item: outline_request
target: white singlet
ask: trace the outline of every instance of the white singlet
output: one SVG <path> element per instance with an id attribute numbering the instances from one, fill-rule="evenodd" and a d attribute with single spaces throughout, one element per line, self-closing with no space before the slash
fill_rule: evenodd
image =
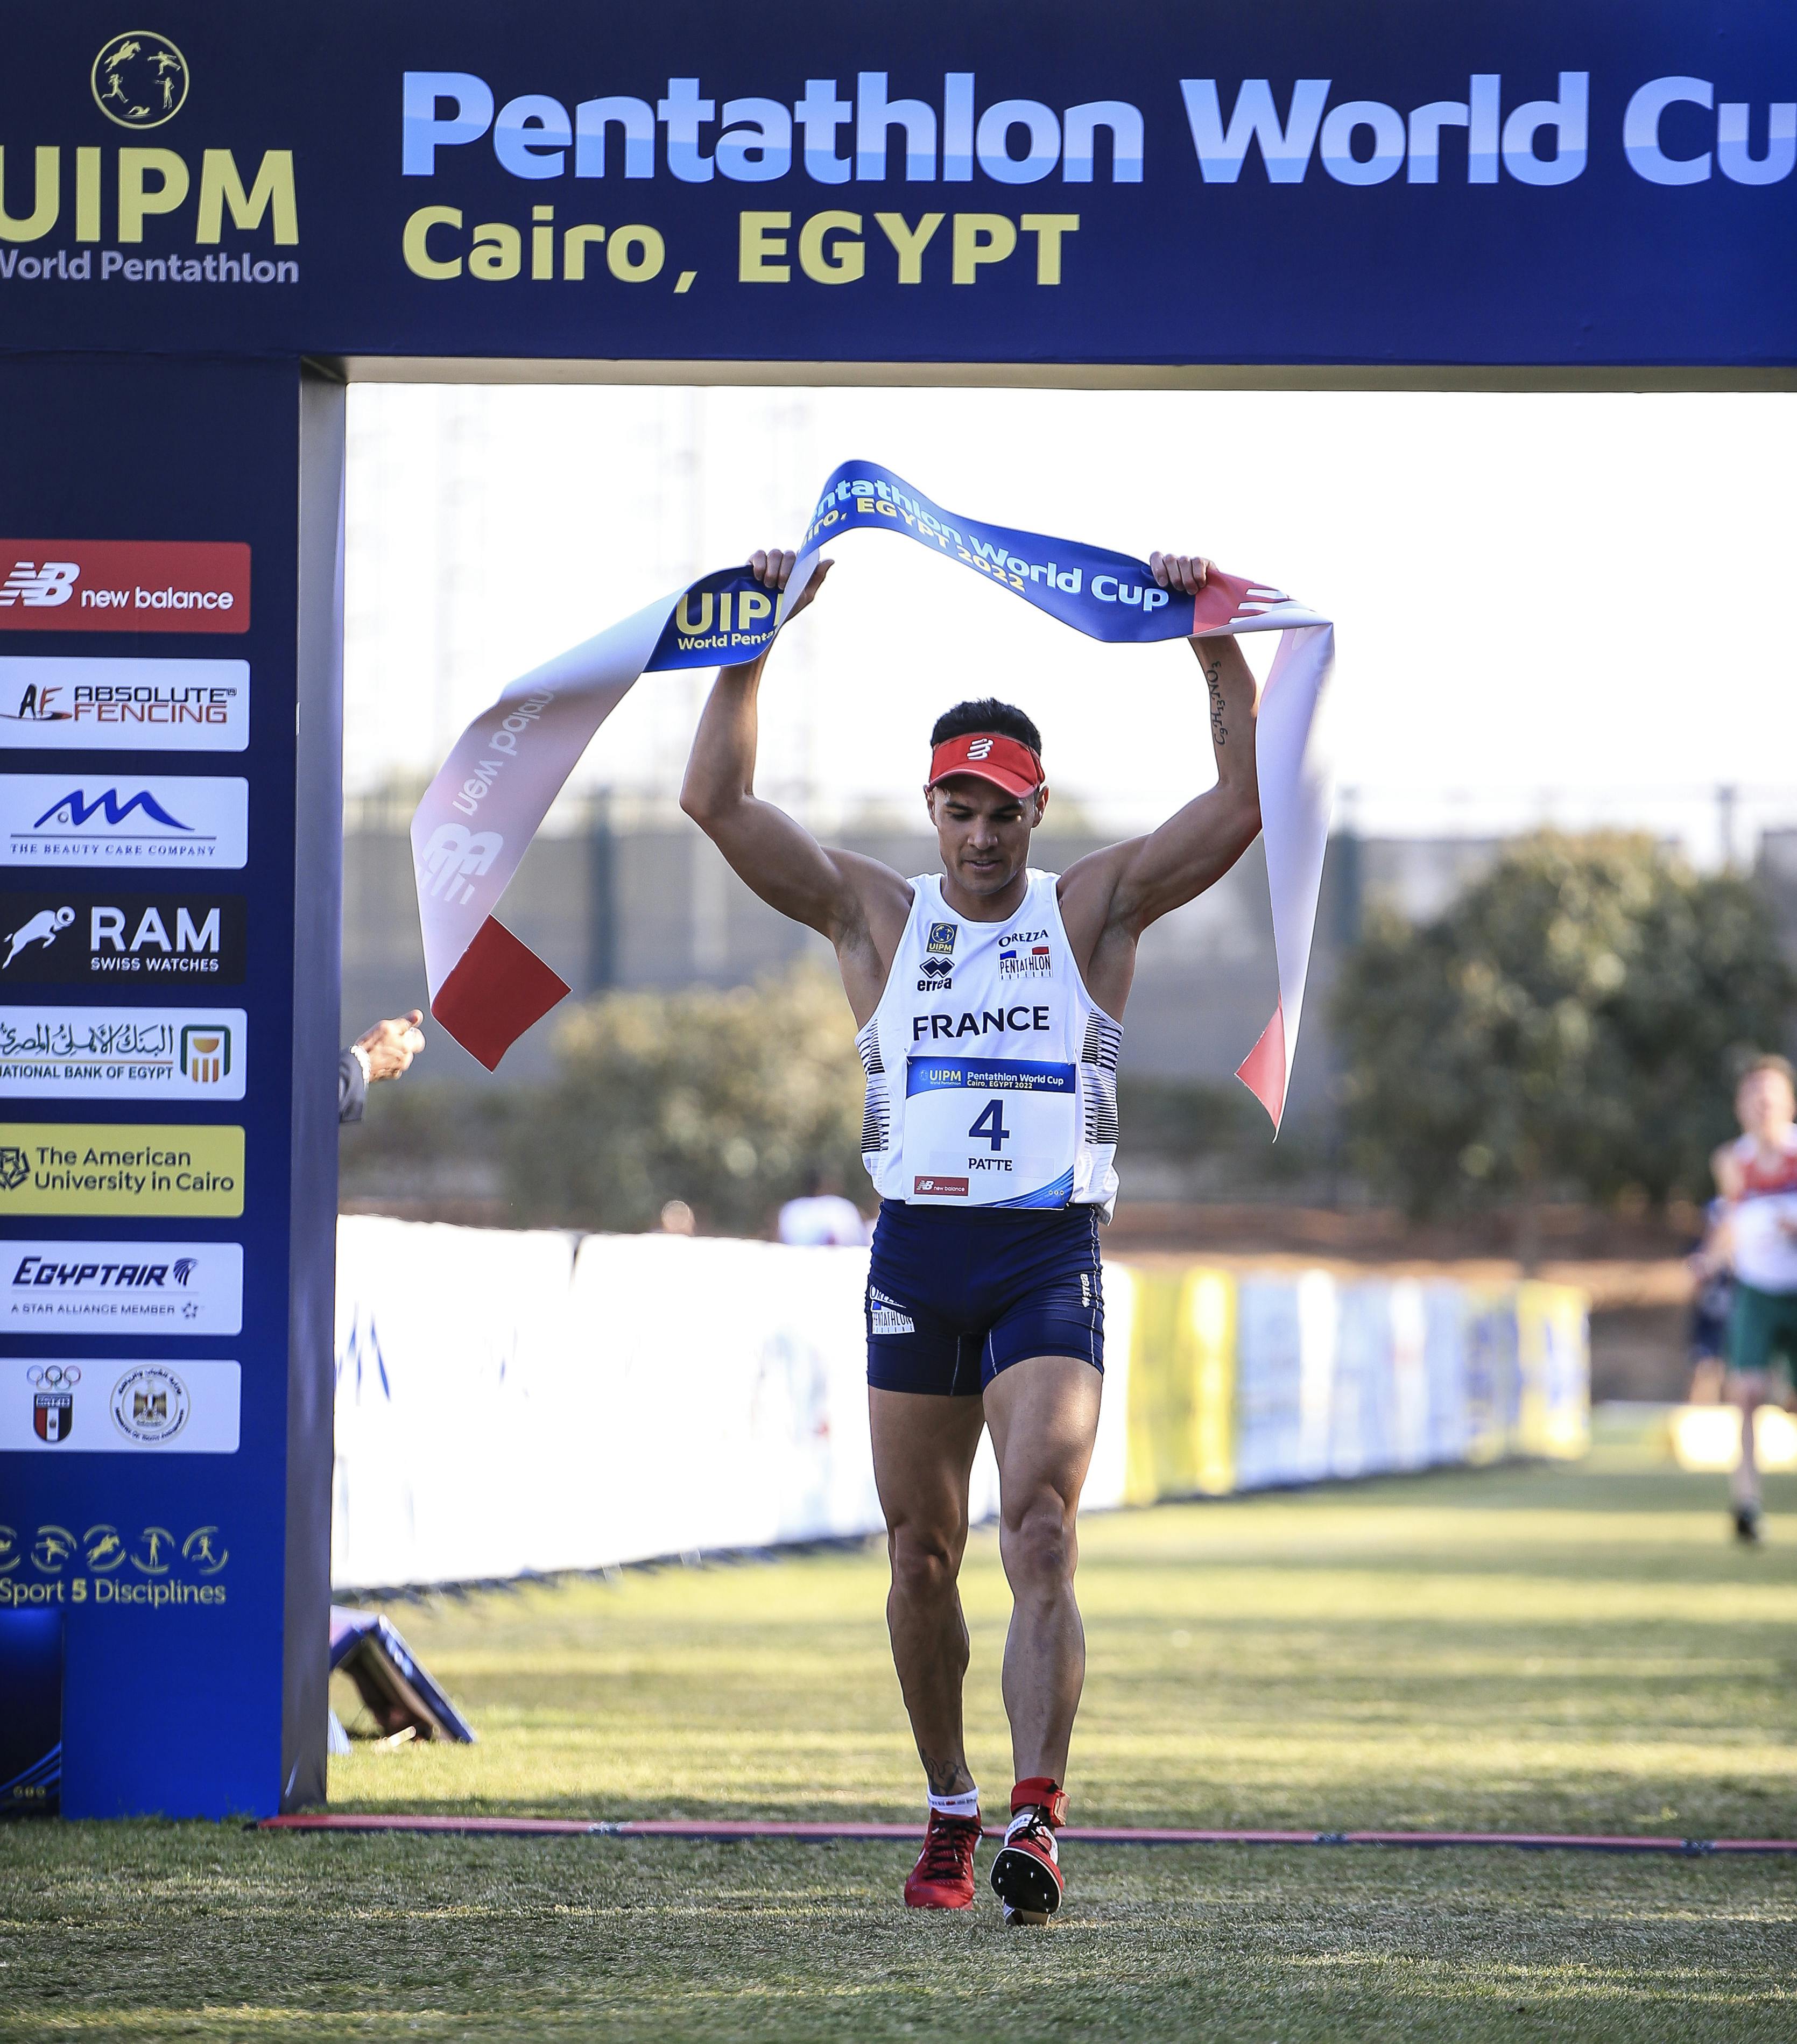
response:
<path id="1" fill-rule="evenodd" d="M 1777 1293 L 1797 1293 L 1797 1239 L 1787 1231 L 1787 1224 L 1797 1226 L 1797 1128 L 1787 1135 L 1784 1157 L 1771 1166 L 1761 1160 L 1756 1139 L 1744 1135 L 1733 1147 L 1742 1169 L 1742 1193 L 1730 1209 L 1733 1266 L 1737 1279 L 1757 1290 Z"/>
<path id="2" fill-rule="evenodd" d="M 1113 1163 L 1117 1135 L 1116 1074 L 1122 1027 L 1092 1002 L 1071 955 L 1056 896 L 1058 875 L 1030 870 L 1025 900 L 1005 922 L 970 922 L 946 906 L 936 876 L 912 878 L 913 905 L 877 1009 L 856 1039 L 868 1081 L 862 1143 L 865 1166 L 881 1197 L 908 1204 L 1040 1208 L 1091 1204 L 1109 1218 L 1119 1185 Z"/>

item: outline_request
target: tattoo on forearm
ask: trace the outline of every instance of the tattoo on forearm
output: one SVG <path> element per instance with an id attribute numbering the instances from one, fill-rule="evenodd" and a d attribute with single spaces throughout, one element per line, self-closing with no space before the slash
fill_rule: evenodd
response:
<path id="1" fill-rule="evenodd" d="M 1220 659 L 1215 659 L 1203 668 L 1209 692 L 1211 707 L 1211 727 L 1214 743 L 1219 747 L 1227 743 L 1227 732 L 1223 717 L 1223 701 L 1220 685 Z"/>

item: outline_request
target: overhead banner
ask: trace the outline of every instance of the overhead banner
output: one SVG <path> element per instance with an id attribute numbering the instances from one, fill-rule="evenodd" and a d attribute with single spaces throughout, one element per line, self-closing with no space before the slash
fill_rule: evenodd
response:
<path id="1" fill-rule="evenodd" d="M 1393 378 L 1457 366 L 1709 365 L 1761 373 L 1797 363 L 1797 267 L 1789 261 L 1797 160 L 1797 11 L 1776 0 L 1465 0 L 1449 8 L 1286 0 L 1230 8 L 1150 0 L 1037 0 L 1027 10 L 920 0 L 898 9 L 788 0 L 774 28 L 755 8 L 570 8 L 562 0 L 317 1 L 303 12 L 164 3 L 148 29 L 94 0 L 11 12 L 0 79 L 0 348 L 16 349 L 624 362 L 946 364 L 1273 365 L 1326 386 L 1334 364 Z M 52 537 L 0 561 L 0 625 L 126 628 L 236 629 L 238 609 L 156 614 L 144 597 L 222 598 L 230 582 L 203 563 L 94 564 Z"/>
<path id="2" fill-rule="evenodd" d="M 432 1013 L 473 1055 L 493 1070 L 513 1043 L 570 991 L 566 983 L 497 920 L 493 912 L 544 816 L 595 734 L 643 673 L 751 661 L 766 648 L 804 590 L 823 550 L 853 531 L 904 536 L 1091 638 L 1110 644 L 1148 644 L 1180 637 L 1280 632 L 1282 637 L 1257 711 L 1257 757 L 1279 978 L 1276 1012 L 1238 1072 L 1279 1125 L 1298 1036 L 1332 793 L 1330 771 L 1315 729 L 1315 712 L 1333 664 L 1333 625 L 1278 588 L 1215 570 L 1196 598 L 1159 588 L 1146 564 L 1128 555 L 947 513 L 881 464 L 854 460 L 831 474 L 808 524 L 788 589 L 778 601 L 744 567 L 716 571 L 513 682 L 464 732 L 420 803 L 411 828 Z"/>

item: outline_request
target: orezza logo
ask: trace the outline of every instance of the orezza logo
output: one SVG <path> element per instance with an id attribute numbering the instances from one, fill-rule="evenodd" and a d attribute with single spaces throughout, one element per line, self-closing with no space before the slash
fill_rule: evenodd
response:
<path id="1" fill-rule="evenodd" d="M 169 777 L 99 783 L 48 775 L 0 775 L 0 863 L 56 865 L 169 864 L 237 868 L 247 863 L 248 782 L 241 778 Z"/>
<path id="2" fill-rule="evenodd" d="M 102 112 L 120 125 L 140 130 L 162 126 L 182 110 L 188 94 L 190 76 L 186 58 L 171 40 L 159 33 L 138 30 L 116 36 L 102 46 L 94 62 L 90 78 L 93 96 Z"/>
<path id="3" fill-rule="evenodd" d="M 105 541 L 0 538 L 0 630 L 211 633 L 242 633 L 250 625 L 250 548 L 232 542 Z"/>
<path id="4" fill-rule="evenodd" d="M 247 909 L 242 896 L 186 893 L 83 893 L 61 890 L 0 893 L 0 985 L 93 983 L 98 981 L 196 982 L 219 986 L 242 983 L 247 963 Z"/>

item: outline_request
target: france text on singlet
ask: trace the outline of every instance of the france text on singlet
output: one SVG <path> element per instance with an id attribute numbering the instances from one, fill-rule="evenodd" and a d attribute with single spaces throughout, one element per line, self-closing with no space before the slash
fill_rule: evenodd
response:
<path id="1" fill-rule="evenodd" d="M 881 1197 L 910 1204 L 1039 1208 L 1092 1204 L 1108 1216 L 1115 1200 L 1116 1076 L 1122 1028 L 1091 1001 L 1072 957 L 1058 905 L 1056 874 L 1030 870 L 1026 899 L 1004 923 L 970 922 L 946 907 L 936 877 L 914 877 L 912 909 L 877 1010 L 856 1039 L 868 1082 L 862 1147 L 869 1174 Z"/>

